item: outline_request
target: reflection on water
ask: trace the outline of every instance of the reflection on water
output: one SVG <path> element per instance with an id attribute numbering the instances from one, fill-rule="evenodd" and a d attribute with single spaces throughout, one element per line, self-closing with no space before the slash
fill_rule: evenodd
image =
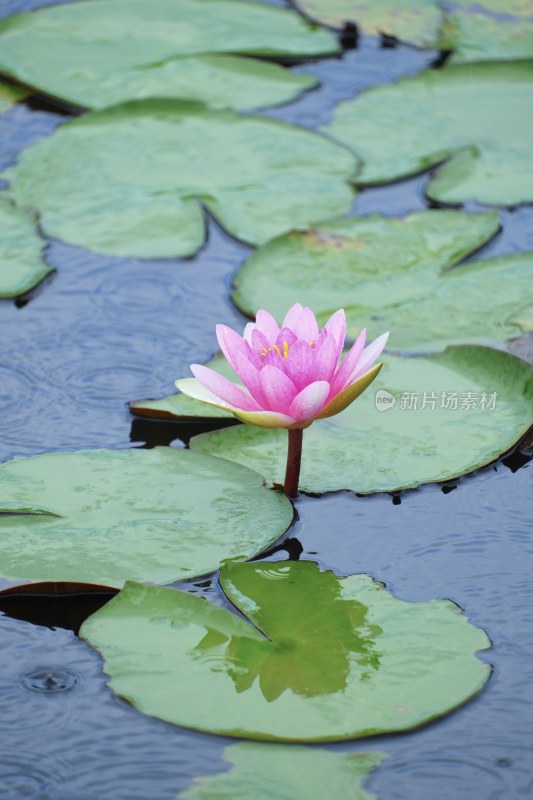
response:
<path id="1" fill-rule="evenodd" d="M 309 592 L 303 598 L 301 589 L 294 580 L 279 580 L 283 576 L 284 566 L 278 565 L 277 569 L 257 569 L 255 575 L 257 580 L 266 584 L 273 579 L 278 580 L 274 593 L 267 587 L 265 593 L 257 592 L 254 598 L 260 605 L 244 609 L 248 616 L 266 634 L 263 641 L 242 636 L 229 636 L 211 628 L 189 655 L 206 662 L 218 670 L 224 669 L 231 678 L 238 693 L 247 691 L 257 679 L 262 693 L 267 702 L 273 702 L 287 690 L 306 697 L 331 694 L 346 689 L 348 678 L 368 679 L 371 670 L 379 670 L 381 653 L 376 649 L 376 641 L 383 631 L 380 626 L 367 623 L 368 608 L 362 602 L 342 599 L 340 580 L 331 572 L 318 573 Z M 257 597 L 265 598 L 272 592 L 269 604 L 263 607 Z M 312 608 L 305 602 L 310 593 L 313 598 Z"/>

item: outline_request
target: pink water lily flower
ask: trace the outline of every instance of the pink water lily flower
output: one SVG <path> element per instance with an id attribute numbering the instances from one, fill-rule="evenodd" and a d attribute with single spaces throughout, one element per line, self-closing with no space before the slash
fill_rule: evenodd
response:
<path id="1" fill-rule="evenodd" d="M 339 363 L 345 341 L 346 325 L 344 310 L 336 311 L 320 331 L 313 312 L 297 303 L 288 311 L 281 328 L 266 310 L 258 310 L 255 323 L 247 324 L 242 337 L 226 325 L 218 325 L 216 331 L 221 350 L 243 385 L 239 386 L 208 367 L 196 364 L 190 365 L 195 378 L 176 381 L 176 386 L 185 394 L 231 412 L 242 421 L 269 428 L 305 429 L 315 420 L 335 415 L 352 403 L 373 381 L 383 364 L 374 364 L 385 346 L 389 333 L 383 334 L 366 347 L 364 328 L 345 358 Z"/>

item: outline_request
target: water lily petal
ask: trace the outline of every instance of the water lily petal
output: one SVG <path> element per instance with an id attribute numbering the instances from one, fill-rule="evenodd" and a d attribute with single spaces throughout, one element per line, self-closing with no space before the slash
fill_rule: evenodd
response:
<path id="1" fill-rule="evenodd" d="M 216 334 L 219 345 L 222 352 L 234 371 L 241 377 L 238 370 L 238 355 L 247 360 L 249 359 L 249 355 L 246 341 L 238 334 L 233 330 L 227 326 L 219 323 L 216 327 Z"/>
<path id="2" fill-rule="evenodd" d="M 294 324 L 290 326 L 299 339 L 303 339 L 309 343 L 316 343 L 319 336 L 319 328 L 315 316 L 309 307 L 304 307 L 298 315 Z"/>
<path id="3" fill-rule="evenodd" d="M 297 393 L 297 389 L 291 380 L 283 371 L 272 365 L 267 365 L 260 371 L 261 387 L 267 403 L 267 410 L 271 410 L 286 414 L 288 411 L 293 400 Z"/>
<path id="4" fill-rule="evenodd" d="M 319 342 L 314 357 L 312 372 L 312 378 L 315 380 L 321 380 L 330 382 L 337 366 L 339 353 L 337 339 L 326 331 L 326 336 L 323 342 Z"/>
<path id="5" fill-rule="evenodd" d="M 356 399 L 373 381 L 379 372 L 382 366 L 382 362 L 380 362 L 345 389 L 330 400 L 316 418 L 320 419 L 332 416 L 342 411 Z"/>
<path id="6" fill-rule="evenodd" d="M 263 309 L 259 309 L 256 315 L 256 329 L 263 333 L 270 344 L 275 342 L 280 329 L 277 323 L 270 313 Z"/>
<path id="7" fill-rule="evenodd" d="M 284 319 L 282 324 L 282 328 L 289 328 L 294 331 L 299 317 L 304 307 L 299 303 L 295 303 L 288 311 Z"/>
<path id="8" fill-rule="evenodd" d="M 241 388 L 223 376 L 208 367 L 195 364 L 191 364 L 191 370 L 196 378 L 211 392 L 226 403 L 245 411 L 255 411 L 262 410 L 261 407 L 250 395 L 245 389 Z"/>
<path id="9" fill-rule="evenodd" d="M 350 378 L 357 365 L 365 344 L 366 336 L 366 329 L 363 328 L 360 333 L 357 339 L 339 367 L 331 382 L 331 389 L 330 396 L 333 397 L 347 387 L 351 383 Z"/>
<path id="10" fill-rule="evenodd" d="M 325 324 L 322 332 L 326 330 L 329 336 L 333 336 L 337 343 L 337 362 L 342 351 L 344 344 L 346 333 L 346 319 L 344 310 L 342 309 L 336 311 Z"/>
<path id="11" fill-rule="evenodd" d="M 331 387 L 327 381 L 316 381 L 306 386 L 294 399 L 289 409 L 289 415 L 300 421 L 309 421 L 315 418 L 324 405 L 328 396 Z"/>
<path id="12" fill-rule="evenodd" d="M 238 419 L 246 423 L 253 424 L 261 427 L 270 428 L 282 428 L 305 427 L 299 424 L 297 420 L 288 415 L 281 413 L 272 411 L 252 412 L 247 412 L 240 410 L 233 410 L 233 412 Z"/>
<path id="13" fill-rule="evenodd" d="M 200 381 L 195 378 L 180 379 L 175 381 L 175 386 L 183 393 L 193 398 L 207 403 L 211 405 L 228 411 L 233 413 L 237 410 L 241 411 L 243 409 L 237 409 L 230 404 L 225 402 L 206 388 Z"/>
<path id="14" fill-rule="evenodd" d="M 315 355 L 311 346 L 305 340 L 297 340 L 290 350 L 284 366 L 284 370 L 296 387 L 297 391 L 301 390 L 308 384 L 314 380 L 313 375 L 313 371 Z"/>
<path id="15" fill-rule="evenodd" d="M 349 379 L 349 383 L 351 383 L 366 372 L 372 363 L 379 357 L 385 346 L 390 332 L 386 332 L 378 337 L 369 345 L 364 349 L 360 358 Z"/>
<path id="16" fill-rule="evenodd" d="M 246 324 L 243 333 L 243 339 L 251 345 L 252 343 L 252 335 L 253 331 L 255 328 L 255 324 L 251 322 Z"/>

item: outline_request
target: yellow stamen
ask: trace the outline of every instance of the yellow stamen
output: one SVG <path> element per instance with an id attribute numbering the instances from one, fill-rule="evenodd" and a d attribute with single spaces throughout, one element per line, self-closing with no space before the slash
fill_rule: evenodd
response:
<path id="1" fill-rule="evenodd" d="M 261 353 L 263 357 L 266 357 L 269 352 L 273 350 L 281 357 L 282 356 L 285 360 L 288 356 L 289 352 L 289 345 L 285 340 L 283 343 L 283 354 L 280 349 L 277 345 L 273 345 L 270 347 L 261 347 Z"/>

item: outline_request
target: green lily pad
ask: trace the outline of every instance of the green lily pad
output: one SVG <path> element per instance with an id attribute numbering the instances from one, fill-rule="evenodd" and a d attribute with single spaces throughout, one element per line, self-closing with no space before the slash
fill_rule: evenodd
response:
<path id="1" fill-rule="evenodd" d="M 28 291 L 38 284 L 45 276 L 51 272 L 51 268 L 43 261 L 42 252 L 45 245 L 38 235 L 33 221 L 24 213 L 15 207 L 4 198 L 0 196 L 0 229 L 2 233 L 0 240 L 0 298 L 13 298 Z"/>
<path id="2" fill-rule="evenodd" d="M 250 256 L 234 277 L 233 301 L 245 313 L 253 317 L 258 307 L 264 307 L 281 320 L 287 308 L 296 301 L 310 307 L 318 314 L 355 304 L 378 314 L 384 303 L 392 304 L 427 293 L 427 288 L 438 275 L 486 243 L 499 229 L 498 213 L 470 214 L 454 211 L 432 210 L 414 213 L 402 219 L 378 215 L 338 219 L 318 224 L 310 231 L 293 231 L 265 244 Z M 395 337 L 398 331 L 391 327 Z"/>
<path id="3" fill-rule="evenodd" d="M 347 183 L 357 164 L 355 157 L 343 148 L 314 133 L 270 119 L 209 110 L 197 104 L 166 100 L 133 101 L 101 112 L 92 112 L 63 125 L 51 136 L 23 151 L 18 164 L 2 175 L 12 182 L 12 196 L 19 205 L 37 210 L 45 233 L 98 252 L 143 257 L 166 257 L 193 254 L 204 242 L 205 230 L 201 203 L 232 235 L 247 242 L 260 243 L 294 226 L 306 226 L 322 218 L 344 212 L 352 203 L 353 193 Z"/>
<path id="4" fill-rule="evenodd" d="M 348 22 L 355 22 L 361 30 L 369 34 L 386 34 L 419 47 L 433 47 L 442 16 L 437 0 L 376 0 L 372 2 L 368 0 L 294 0 L 294 4 L 307 16 L 323 24 L 340 29 Z"/>
<path id="5" fill-rule="evenodd" d="M 471 262 L 460 266 L 428 281 L 424 291 L 402 301 L 375 306 L 371 309 L 358 305 L 346 308 L 351 333 L 357 332 L 361 320 L 373 314 L 369 329 L 371 335 L 378 335 L 384 328 L 393 331 L 393 348 L 411 353 L 440 351 L 450 344 L 488 344 L 503 341 L 533 331 L 533 252 Z"/>
<path id="6" fill-rule="evenodd" d="M 376 796 L 363 790 L 360 782 L 386 757 L 384 753 L 368 752 L 349 754 L 331 752 L 314 748 L 249 742 L 241 742 L 225 748 L 224 759 L 233 765 L 230 771 L 218 775 L 196 778 L 192 786 L 178 795 L 178 800 L 267 800 L 322 800 L 329 796 L 339 800 L 376 800 Z"/>
<path id="7" fill-rule="evenodd" d="M 428 197 L 443 203 L 460 204 L 473 198 L 486 204 L 511 205 L 533 201 L 533 148 L 530 132 L 533 122 L 533 61 L 532 62 L 484 63 L 452 66 L 442 70 L 430 70 L 390 85 L 369 89 L 353 100 L 340 104 L 334 122 L 325 128 L 327 133 L 353 150 L 365 162 L 357 182 L 363 184 L 381 184 L 420 172 L 445 161 L 434 174 L 426 190 Z M 383 131 L 394 131 L 394 136 L 384 135 Z"/>
<path id="8" fill-rule="evenodd" d="M 490 646 L 486 633 L 470 624 L 450 600 L 411 604 L 396 599 L 365 574 L 340 578 L 310 562 L 226 563 L 220 572 L 222 589 L 244 618 L 192 595 L 169 589 L 128 583 L 122 592 L 84 623 L 79 633 L 102 653 L 113 690 L 143 712 L 180 725 L 208 732 L 246 738 L 297 741 L 329 741 L 410 729 L 451 710 L 481 689 L 489 676 L 490 668 L 473 654 Z"/>
<path id="9" fill-rule="evenodd" d="M 488 464 L 510 449 L 529 430 L 533 416 L 533 367 L 510 355 L 484 347 L 451 347 L 441 355 L 406 359 L 388 355 L 373 387 L 338 416 L 315 422 L 305 431 L 300 486 L 301 491 L 317 493 L 347 489 L 364 494 L 413 488 L 423 483 L 449 480 Z M 210 454 L 251 466 L 273 483 L 283 483 L 287 432 L 242 425 L 194 437 L 189 444 L 194 451 Z"/>
<path id="10" fill-rule="evenodd" d="M 524 59 L 533 57 L 533 6 L 530 0 L 472 0 L 452 0 L 451 9 L 440 28 L 439 48 L 454 51 L 450 61 L 456 63 L 505 59 Z"/>
<path id="11" fill-rule="evenodd" d="M 206 419 L 235 419 L 234 414 L 194 399 L 180 392 L 176 392 L 163 398 L 155 400 L 142 400 L 130 402 L 130 410 L 132 414 L 157 419 L 187 420 Z M 205 364 L 234 382 L 241 384 L 223 354 L 217 354 Z"/>
<path id="12" fill-rule="evenodd" d="M 23 99 L 28 95 L 28 91 L 19 87 L 0 81 L 0 113 L 5 111 L 17 102 Z"/>
<path id="13" fill-rule="evenodd" d="M 292 519 L 292 507 L 285 496 L 265 488 L 261 477 L 250 470 L 184 450 L 157 448 L 151 450 L 103 450 L 47 454 L 29 458 L 18 458 L 0 465 L 0 511 L 18 515 L 0 517 L 1 548 L 0 555 L 0 574 L 11 579 L 97 583 L 109 586 L 121 586 L 129 578 L 165 583 L 215 571 L 226 558 L 248 558 L 268 546 L 286 530 Z"/>
<path id="14" fill-rule="evenodd" d="M 242 59 L 237 54 L 277 57 L 296 56 L 307 57 L 335 53 L 340 49 L 337 41 L 329 33 L 311 27 L 292 11 L 235 0 L 151 0 L 148 13 L 145 0 L 99 0 L 97 8 L 93 0 L 54 7 L 11 17 L 0 22 L 0 71 L 46 94 L 85 108 L 101 108 L 128 100 L 149 97 L 169 97 L 201 101 L 216 107 L 251 108 L 286 102 L 316 83 L 314 77 L 294 74 L 279 66 L 248 58 Z"/>

